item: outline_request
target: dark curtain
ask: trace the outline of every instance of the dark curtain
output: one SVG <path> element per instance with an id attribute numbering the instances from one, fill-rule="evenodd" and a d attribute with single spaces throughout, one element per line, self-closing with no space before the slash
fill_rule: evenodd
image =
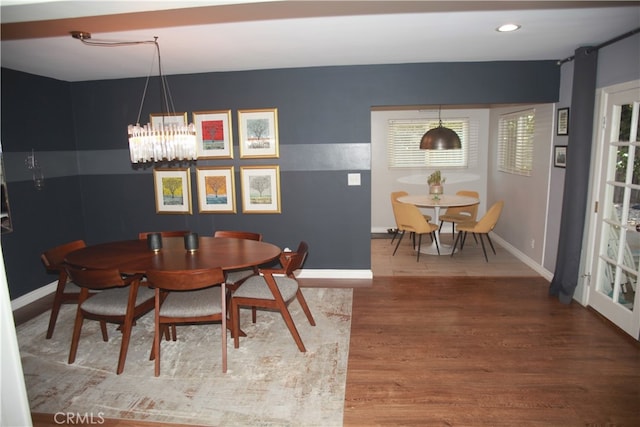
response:
<path id="1" fill-rule="evenodd" d="M 558 249 L 555 272 L 549 290 L 549 295 L 558 297 L 562 303 L 567 304 L 571 302 L 578 282 L 583 233 L 587 208 L 588 187 L 590 172 L 591 153 L 597 66 L 597 49 L 584 47 L 576 50 L 574 58 L 574 69 L 567 153 L 567 159 Z"/>

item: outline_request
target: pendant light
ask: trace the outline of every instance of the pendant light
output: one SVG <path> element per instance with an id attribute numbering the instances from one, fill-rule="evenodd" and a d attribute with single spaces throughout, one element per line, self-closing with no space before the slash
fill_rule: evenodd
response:
<path id="1" fill-rule="evenodd" d="M 422 136 L 420 144 L 420 149 L 431 150 L 438 150 L 461 149 L 462 147 L 460 139 L 456 132 L 451 129 L 447 128 L 442 125 L 441 114 L 441 107 L 439 106 L 438 115 L 439 113 L 439 126 L 428 131 Z"/>

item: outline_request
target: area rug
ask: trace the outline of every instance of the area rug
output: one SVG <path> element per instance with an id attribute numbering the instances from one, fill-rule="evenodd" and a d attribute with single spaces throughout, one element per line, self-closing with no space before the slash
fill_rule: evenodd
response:
<path id="1" fill-rule="evenodd" d="M 109 343 L 102 342 L 98 322 L 85 320 L 76 360 L 73 365 L 67 364 L 75 305 L 62 306 L 53 338 L 45 340 L 49 311 L 18 327 L 17 332 L 31 412 L 54 414 L 72 412 L 98 417 L 216 426 L 342 426 L 351 321 L 352 289 L 303 288 L 303 292 L 316 321 L 315 328 L 309 324 L 297 301 L 290 303 L 290 310 L 307 350 L 300 352 L 279 313 L 258 310 L 257 323 L 252 324 L 250 310 L 241 310 L 241 326 L 247 337 L 241 338 L 239 349 L 233 348 L 233 339 L 228 340 L 228 371 L 224 375 L 221 370 L 220 324 L 179 326 L 177 342 L 163 341 L 161 355 L 161 376 L 154 377 L 153 361 L 149 360 L 153 331 L 153 314 L 149 313 L 138 320 L 134 327 L 124 371 L 120 376 L 115 374 L 121 337 L 114 325 L 109 325 Z"/>

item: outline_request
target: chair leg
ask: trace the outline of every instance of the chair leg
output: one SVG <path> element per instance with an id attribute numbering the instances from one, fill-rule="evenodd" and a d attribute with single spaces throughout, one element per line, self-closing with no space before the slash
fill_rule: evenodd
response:
<path id="1" fill-rule="evenodd" d="M 393 243 L 398 234 L 398 229 L 396 229 L 398 228 L 394 229 L 392 240 L 391 240 L 390 244 L 394 244 Z"/>
<path id="2" fill-rule="evenodd" d="M 435 232 L 433 232 L 429 234 L 432 234 L 432 240 L 435 241 L 438 255 L 440 255 L 440 250 L 439 246 L 438 241 L 435 235 Z"/>
<path id="3" fill-rule="evenodd" d="M 125 320 L 123 327 L 123 332 L 120 352 L 119 356 L 117 369 L 116 373 L 119 375 L 123 372 L 127 354 L 129 344 L 132 331 L 133 323 L 133 319 L 130 318 Z M 156 354 L 156 360 L 159 361 L 159 354 Z"/>
<path id="4" fill-rule="evenodd" d="M 393 257 L 395 255 L 398 248 L 404 236 L 405 230 L 403 230 L 399 238 L 393 253 Z"/>
<path id="5" fill-rule="evenodd" d="M 73 364 L 75 360 L 76 355 L 80 336 L 84 318 L 79 306 L 78 308 L 75 321 L 71 344 L 70 352 L 68 360 L 68 364 Z"/>
<path id="6" fill-rule="evenodd" d="M 488 258 L 486 252 L 484 241 L 482 237 L 482 234 L 479 235 L 483 251 L 486 262 L 488 262 Z"/>
<path id="7" fill-rule="evenodd" d="M 496 254 L 496 252 L 493 245 L 489 235 L 487 232 L 486 236 L 488 240 L 492 250 L 494 254 L 495 256 Z"/>
<path id="8" fill-rule="evenodd" d="M 232 297 L 230 312 L 232 312 L 231 318 L 232 322 L 232 327 L 234 342 L 234 348 L 239 348 L 239 338 L 240 332 L 239 334 L 240 329 L 239 324 L 239 306 Z"/>
<path id="9" fill-rule="evenodd" d="M 459 241 L 462 245 L 462 235 L 467 232 L 462 231 L 459 231 L 457 236 L 454 242 L 454 244 L 452 248 L 452 251 L 450 255 L 452 257 L 454 254 Z M 463 247 L 459 248 L 462 249 L 462 248 Z"/>
<path id="10" fill-rule="evenodd" d="M 285 304 L 285 306 L 280 309 L 281 314 L 286 324 L 298 347 L 301 352 L 306 352 L 306 349 L 303 343 L 295 325 L 290 313 Z"/>
<path id="11" fill-rule="evenodd" d="M 299 287 L 296 293 L 296 297 L 304 312 L 309 322 L 312 326 L 316 325 L 315 321 L 311 313 L 305 298 L 304 297 Z"/>
<path id="12" fill-rule="evenodd" d="M 420 253 L 421 246 L 422 234 L 419 234 L 418 239 L 418 243 L 417 258 L 417 262 L 419 261 Z M 415 248 L 415 243 L 414 245 L 414 250 Z"/>
<path id="13" fill-rule="evenodd" d="M 62 302 L 65 285 L 65 283 L 60 283 L 59 281 L 55 294 L 51 313 L 48 327 L 46 337 L 46 339 L 50 339 L 52 337 L 57 319 Z"/>
<path id="14" fill-rule="evenodd" d="M 104 342 L 108 342 L 108 335 L 107 331 L 106 322 L 104 321 L 99 321 L 100 325 L 102 336 Z"/>

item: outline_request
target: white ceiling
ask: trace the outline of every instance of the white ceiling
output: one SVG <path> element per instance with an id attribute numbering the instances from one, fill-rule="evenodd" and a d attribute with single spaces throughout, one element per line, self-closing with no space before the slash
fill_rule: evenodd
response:
<path id="1" fill-rule="evenodd" d="M 518 60 L 558 60 L 571 56 L 577 47 L 598 45 L 640 27 L 640 2 L 564 2 L 560 1 L 498 2 L 461 1 L 455 2 L 427 1 L 346 2 L 340 1 L 159 1 L 62 1 L 36 2 L 0 0 L 2 22 L 1 63 L 3 67 L 67 81 L 76 81 L 146 76 L 158 73 L 151 67 L 155 52 L 152 45 L 107 48 L 86 46 L 68 34 L 73 30 L 92 32 L 92 39 L 150 41 L 157 35 L 162 57 L 163 73 L 170 74 L 341 65 Z M 519 24 L 523 27 L 514 33 L 498 33 L 494 29 L 507 21 Z M 150 15 L 144 11 L 161 11 Z"/>

